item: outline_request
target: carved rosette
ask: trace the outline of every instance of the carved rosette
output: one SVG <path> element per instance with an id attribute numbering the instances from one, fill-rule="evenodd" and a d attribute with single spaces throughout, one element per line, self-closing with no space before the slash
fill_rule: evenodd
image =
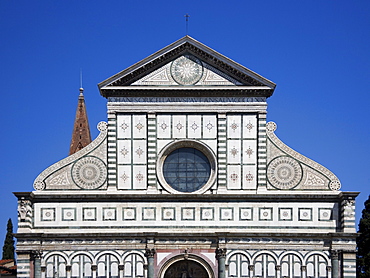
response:
<path id="1" fill-rule="evenodd" d="M 277 157 L 270 162 L 267 169 L 267 177 L 271 185 L 279 189 L 291 189 L 298 185 L 302 178 L 302 173 L 303 173 L 301 165 L 297 161 L 292 158 L 288 157 Z"/>
<path id="2" fill-rule="evenodd" d="M 40 191 L 44 190 L 45 188 L 45 183 L 43 181 L 37 180 L 39 181 L 35 181 L 33 186 L 35 190 Z"/>
<path id="3" fill-rule="evenodd" d="M 180 85 L 193 85 L 201 79 L 203 75 L 203 67 L 202 63 L 199 59 L 192 55 L 185 55 L 178 58 L 172 62 L 170 70 L 172 78 Z"/>
<path id="4" fill-rule="evenodd" d="M 87 156 L 82 158 L 76 162 L 72 167 L 72 177 L 75 183 L 80 187 L 84 189 L 94 189 L 98 188 L 103 185 L 106 180 L 107 176 L 107 171 L 106 166 L 103 161 L 95 157 L 91 157 Z"/>

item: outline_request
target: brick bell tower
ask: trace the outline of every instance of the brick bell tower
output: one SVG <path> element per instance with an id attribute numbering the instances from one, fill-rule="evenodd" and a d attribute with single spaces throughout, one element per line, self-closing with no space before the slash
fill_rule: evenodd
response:
<path id="1" fill-rule="evenodd" d="M 89 126 L 84 97 L 83 93 L 84 89 L 80 87 L 80 91 L 76 113 L 73 130 L 72 135 L 72 139 L 71 139 L 69 155 L 72 155 L 86 146 L 91 143 L 91 135 Z"/>

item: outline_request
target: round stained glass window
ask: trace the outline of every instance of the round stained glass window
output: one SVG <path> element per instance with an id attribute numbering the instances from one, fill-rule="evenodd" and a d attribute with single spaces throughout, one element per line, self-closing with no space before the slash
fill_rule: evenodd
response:
<path id="1" fill-rule="evenodd" d="M 193 192 L 198 190 L 204 186 L 208 181 L 210 177 L 211 173 L 211 166 L 209 161 L 207 157 L 200 151 L 194 148 L 184 147 L 183 148 L 179 148 L 173 151 L 168 155 L 164 161 L 163 166 L 163 175 L 166 182 L 174 189 L 181 192 Z"/>

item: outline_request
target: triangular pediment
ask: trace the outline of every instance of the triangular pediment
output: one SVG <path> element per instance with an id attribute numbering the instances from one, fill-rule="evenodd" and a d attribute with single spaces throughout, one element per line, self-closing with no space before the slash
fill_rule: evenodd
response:
<path id="1" fill-rule="evenodd" d="M 203 90 L 202 95 L 211 95 L 210 90 L 217 91 L 218 94 L 223 94 L 243 96 L 261 96 L 268 97 L 272 95 L 275 87 L 274 83 L 217 52 L 188 36 L 186 36 L 181 39 L 153 54 L 137 63 L 102 82 L 98 86 L 103 97 L 137 95 L 144 91 L 147 96 L 149 88 L 155 91 L 162 90 L 161 95 L 166 94 L 174 94 L 175 90 L 177 95 L 184 93 L 192 87 Z"/>

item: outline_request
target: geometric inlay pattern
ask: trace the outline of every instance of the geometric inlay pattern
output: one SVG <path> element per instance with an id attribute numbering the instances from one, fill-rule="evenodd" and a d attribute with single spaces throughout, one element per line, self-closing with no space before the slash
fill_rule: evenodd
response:
<path id="1" fill-rule="evenodd" d="M 269 163 L 267 171 L 267 177 L 272 186 L 279 189 L 290 189 L 298 185 L 302 178 L 302 174 L 303 172 L 301 166 L 297 161 L 292 158 L 283 156 L 285 157 L 278 157 L 274 159 Z"/>
<path id="2" fill-rule="evenodd" d="M 77 186 L 84 189 L 94 189 L 98 188 L 103 185 L 106 180 L 107 174 L 106 166 L 103 161 L 95 157 L 86 156 L 75 162 L 72 168 L 72 177 Z"/>

